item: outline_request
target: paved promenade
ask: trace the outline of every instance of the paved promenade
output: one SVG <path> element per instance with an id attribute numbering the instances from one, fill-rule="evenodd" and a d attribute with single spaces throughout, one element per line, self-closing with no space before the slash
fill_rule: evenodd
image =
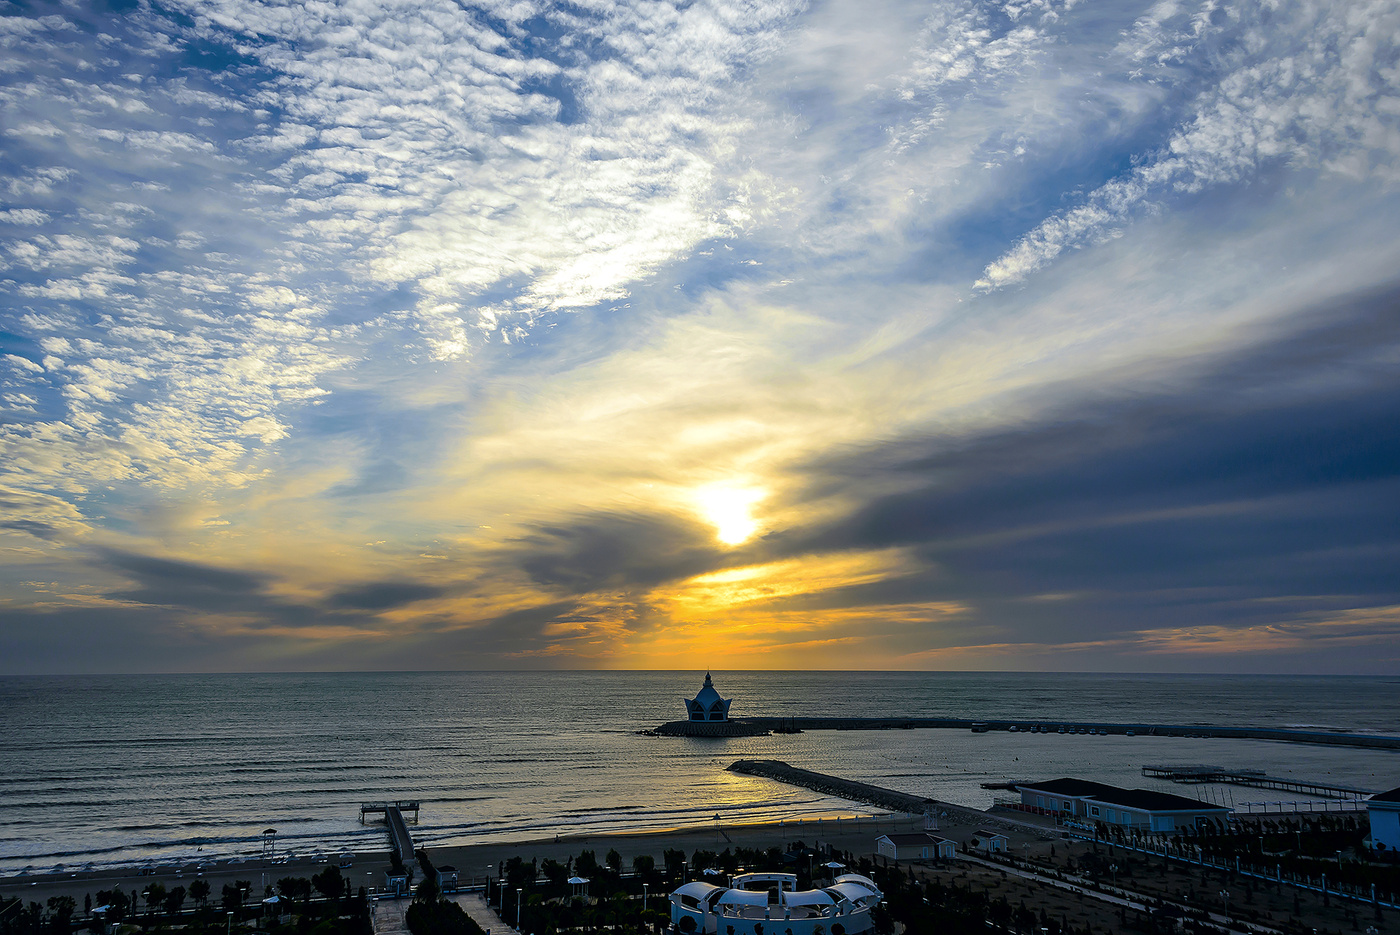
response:
<path id="1" fill-rule="evenodd" d="M 487 904 L 480 893 L 459 893 L 448 897 L 460 907 L 489 935 L 520 935 L 515 929 L 505 924 Z M 410 935 L 404 919 L 411 902 L 409 897 L 397 899 L 380 899 L 375 902 L 373 912 L 373 924 L 375 935 Z"/>
<path id="2" fill-rule="evenodd" d="M 459 893 L 452 897 L 453 901 L 465 911 L 482 929 L 492 935 L 519 935 L 517 930 L 505 924 L 493 909 L 489 907 L 480 893 Z"/>

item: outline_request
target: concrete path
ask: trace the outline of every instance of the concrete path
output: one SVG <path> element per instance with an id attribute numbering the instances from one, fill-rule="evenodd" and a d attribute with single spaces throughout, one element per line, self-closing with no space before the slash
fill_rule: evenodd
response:
<path id="1" fill-rule="evenodd" d="M 371 918 L 375 935 L 409 935 L 404 916 L 411 902 L 409 897 L 374 900 Z"/>
<path id="2" fill-rule="evenodd" d="M 450 898 L 459 906 L 489 935 L 520 935 L 515 929 L 507 925 L 487 903 L 481 893 L 458 893 Z"/>

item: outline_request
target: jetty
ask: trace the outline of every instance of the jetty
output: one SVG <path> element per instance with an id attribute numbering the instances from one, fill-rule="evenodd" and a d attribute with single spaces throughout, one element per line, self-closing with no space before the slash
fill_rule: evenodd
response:
<path id="1" fill-rule="evenodd" d="M 382 813 L 388 829 L 392 848 L 400 860 L 407 862 L 413 860 L 416 849 L 403 812 L 409 811 L 413 813 L 415 825 L 418 821 L 419 801 L 403 801 L 398 802 L 367 803 L 360 806 L 360 820 L 363 825 L 367 814 Z"/>
<path id="2" fill-rule="evenodd" d="M 795 767 L 783 761 L 763 759 L 759 760 L 737 760 L 726 769 L 731 772 L 767 778 L 810 789 L 823 794 L 867 804 L 890 811 L 917 815 L 938 812 L 958 815 L 963 820 L 987 823 L 987 813 L 972 809 L 844 778 Z"/>
<path id="3" fill-rule="evenodd" d="M 1046 719 L 992 719 L 891 717 L 883 718 L 770 717 L 750 717 L 719 723 L 676 721 L 667 723 L 645 733 L 660 736 L 685 737 L 727 737 L 828 730 L 961 729 L 984 733 L 1000 731 L 1048 734 L 1102 734 L 1167 737 L 1251 739 L 1376 749 L 1400 749 L 1400 736 L 1334 731 L 1315 731 L 1260 727 L 1203 725 L 1173 725 L 1117 722 L 1089 722 Z"/>
<path id="4" fill-rule="evenodd" d="M 1373 794 L 1374 790 L 1333 783 L 1270 776 L 1261 770 L 1230 770 L 1218 766 L 1198 765 L 1144 765 L 1141 770 L 1143 776 L 1185 784 L 1227 784 L 1279 790 L 1314 796 L 1344 799 L 1361 799 Z"/>

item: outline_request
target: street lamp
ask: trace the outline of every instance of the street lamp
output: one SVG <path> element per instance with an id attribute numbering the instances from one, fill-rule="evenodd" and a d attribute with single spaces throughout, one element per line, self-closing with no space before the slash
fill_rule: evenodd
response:
<path id="1" fill-rule="evenodd" d="M 645 913 L 647 906 L 648 884 L 644 882 L 642 885 L 643 891 L 643 912 Z"/>
<path id="2" fill-rule="evenodd" d="M 1116 874 L 1118 867 L 1116 863 L 1110 865 L 1110 870 L 1113 875 L 1114 884 L 1116 888 Z"/>
<path id="3" fill-rule="evenodd" d="M 1227 890 L 1222 889 L 1219 893 L 1224 905 L 1224 915 L 1228 921 L 1229 915 L 1228 902 L 1230 894 Z"/>
<path id="4" fill-rule="evenodd" d="M 521 907 L 523 888 L 517 887 L 517 909 L 516 930 L 519 931 L 521 920 Z"/>
<path id="5" fill-rule="evenodd" d="M 231 925 L 233 918 L 234 914 L 231 910 L 226 913 L 227 918 L 226 933 L 231 933 Z"/>

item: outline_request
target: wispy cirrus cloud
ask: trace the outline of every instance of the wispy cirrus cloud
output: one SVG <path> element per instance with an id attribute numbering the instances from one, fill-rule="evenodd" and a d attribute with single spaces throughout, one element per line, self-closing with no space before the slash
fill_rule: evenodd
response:
<path id="1" fill-rule="evenodd" d="M 1013 284 L 1055 260 L 1063 251 L 1122 234 L 1121 228 L 1165 198 L 1249 180 L 1276 167 L 1372 179 L 1391 189 L 1400 178 L 1400 93 L 1394 74 L 1400 16 L 1392 4 L 1380 1 L 1367 4 L 1298 3 L 1279 6 L 1160 4 L 1139 20 L 1114 53 L 1141 80 L 1181 85 L 1175 73 L 1193 59 L 1192 70 L 1211 79 L 1207 88 L 1190 98 L 1187 118 L 1155 152 L 1143 153 L 1140 165 L 1092 191 L 1080 205 L 1045 220 L 984 270 L 976 285 L 983 290 Z"/>

